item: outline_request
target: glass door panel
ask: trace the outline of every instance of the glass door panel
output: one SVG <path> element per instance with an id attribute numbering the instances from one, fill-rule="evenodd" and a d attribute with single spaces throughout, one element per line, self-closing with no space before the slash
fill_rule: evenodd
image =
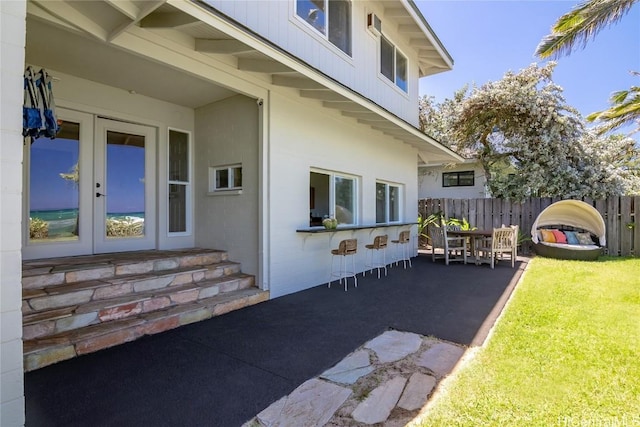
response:
<path id="1" fill-rule="evenodd" d="M 94 253 L 140 250 L 155 248 L 155 134 L 155 129 L 149 127 L 99 118 L 96 124 L 94 203 Z"/>
<path id="2" fill-rule="evenodd" d="M 138 238 L 144 236 L 145 194 L 145 137 L 141 135 L 136 135 L 112 131 L 106 131 L 106 188 L 108 188 L 108 198 L 97 188 L 97 197 L 105 197 L 106 203 L 105 238 Z"/>
<path id="3" fill-rule="evenodd" d="M 36 243 L 70 241 L 77 241 L 79 237 L 79 217 L 80 213 L 79 196 L 80 183 L 79 178 L 80 124 L 62 120 L 60 124 L 60 132 L 57 138 L 52 140 L 46 137 L 41 137 L 33 141 L 30 147 L 29 192 L 29 243 Z"/>
<path id="4" fill-rule="evenodd" d="M 39 138 L 30 143 L 26 141 L 24 153 L 24 196 L 23 201 L 24 223 L 24 242 L 22 254 L 24 259 L 30 259 L 88 254 L 92 251 L 92 208 L 91 185 L 93 174 L 93 115 L 59 108 L 57 112 L 60 130 L 55 139 Z"/>

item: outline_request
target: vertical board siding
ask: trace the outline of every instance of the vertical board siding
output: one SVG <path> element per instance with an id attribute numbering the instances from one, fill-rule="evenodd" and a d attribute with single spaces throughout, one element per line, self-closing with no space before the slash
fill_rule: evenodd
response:
<path id="1" fill-rule="evenodd" d="M 505 225 L 518 225 L 523 236 L 529 236 L 533 224 L 540 212 L 553 203 L 563 199 L 557 198 L 530 198 L 520 202 L 516 202 L 498 198 L 462 199 L 440 198 L 436 199 L 420 199 L 418 203 L 419 215 L 424 218 L 432 214 L 441 213 L 447 218 L 467 219 L 471 226 L 481 229 L 488 229 Z M 581 199 L 595 208 L 603 217 L 606 226 L 607 254 L 614 256 L 640 256 L 640 215 L 636 214 L 640 206 L 640 196 L 617 196 L 595 200 L 588 198 Z"/>

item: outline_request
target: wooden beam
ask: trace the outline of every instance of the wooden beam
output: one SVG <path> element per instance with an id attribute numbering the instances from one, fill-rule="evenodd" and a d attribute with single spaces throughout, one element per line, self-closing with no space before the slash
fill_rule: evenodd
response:
<path id="1" fill-rule="evenodd" d="M 126 31 L 131 27 L 135 25 L 163 4 L 164 4 L 166 0 L 148 1 L 144 2 L 144 7 L 140 8 L 130 2 L 117 0 L 105 0 L 114 8 L 127 16 L 129 20 L 112 30 L 109 34 L 107 40 L 111 42 L 122 33 Z"/>
<path id="2" fill-rule="evenodd" d="M 274 74 L 272 77 L 272 84 L 279 86 L 289 87 L 299 89 L 322 89 L 325 87 L 315 81 L 308 78 L 302 77 L 290 77 L 292 76 Z"/>
<path id="3" fill-rule="evenodd" d="M 328 90 L 300 90 L 300 96 L 306 98 L 322 100 L 327 101 L 342 101 L 347 99 L 339 94 L 335 92 Z"/>
<path id="4" fill-rule="evenodd" d="M 360 105 L 351 101 L 323 101 L 323 106 L 327 108 L 331 108 L 335 109 L 342 110 L 342 112 L 349 111 L 355 112 L 360 111 L 369 111 L 367 108 Z"/>
<path id="5" fill-rule="evenodd" d="M 369 122 L 387 121 L 388 120 L 373 112 L 367 111 L 369 112 L 349 111 L 342 111 L 342 115 L 353 118 L 365 120 Z"/>
<path id="6" fill-rule="evenodd" d="M 255 49 L 235 39 L 195 39 L 195 50 L 203 53 L 226 54 L 231 54 L 254 51 Z"/>
<path id="7" fill-rule="evenodd" d="M 106 41 L 108 36 L 108 31 L 96 22 L 79 11 L 66 2 L 58 1 L 36 1 L 37 5 L 55 17 L 71 25 L 75 28 L 91 35 L 101 40 Z"/>
<path id="8" fill-rule="evenodd" d="M 140 26 L 144 28 L 174 28 L 192 24 L 195 23 L 200 22 L 197 18 L 181 12 L 176 12 L 172 13 L 157 13 L 149 15 L 140 21 Z"/>
<path id="9" fill-rule="evenodd" d="M 289 72 L 293 72 L 293 70 L 287 66 L 283 64 L 276 61 L 270 60 L 239 58 L 238 61 L 238 69 L 244 71 L 267 73 Z"/>
<path id="10" fill-rule="evenodd" d="M 398 25 L 398 32 L 404 34 L 410 33 L 414 33 L 423 34 L 423 32 L 417 25 L 413 24 L 400 24 L 402 25 Z"/>
<path id="11" fill-rule="evenodd" d="M 389 17 L 394 18 L 405 17 L 409 16 L 406 10 L 402 8 L 385 8 L 384 12 L 384 16 L 385 18 Z"/>
<path id="12" fill-rule="evenodd" d="M 117 0 L 105 0 L 105 2 L 118 11 L 126 16 L 132 20 L 136 20 L 138 16 L 139 10 L 137 6 L 133 2 L 129 1 Z"/>

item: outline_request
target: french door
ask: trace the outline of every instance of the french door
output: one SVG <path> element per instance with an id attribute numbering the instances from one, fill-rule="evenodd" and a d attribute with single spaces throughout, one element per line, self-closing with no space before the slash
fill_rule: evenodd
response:
<path id="1" fill-rule="evenodd" d="M 23 249 L 23 258 L 28 259 L 148 249 L 156 248 L 156 129 L 151 127 L 101 118 L 89 114 L 59 109 L 58 114 L 61 130 L 55 139 L 39 138 L 25 148 L 25 197 L 24 208 L 27 227 Z"/>

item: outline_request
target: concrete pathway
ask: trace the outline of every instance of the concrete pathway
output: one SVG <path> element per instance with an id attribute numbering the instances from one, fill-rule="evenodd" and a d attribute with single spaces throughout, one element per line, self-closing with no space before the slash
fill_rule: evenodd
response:
<path id="1" fill-rule="evenodd" d="M 369 341 L 319 376 L 305 382 L 288 395 L 273 403 L 244 425 L 244 427 L 319 427 L 323 426 L 338 427 L 362 425 L 404 426 L 417 416 L 426 403 L 438 383 L 452 371 L 465 352 L 463 346 L 413 333 L 390 330 Z"/>

